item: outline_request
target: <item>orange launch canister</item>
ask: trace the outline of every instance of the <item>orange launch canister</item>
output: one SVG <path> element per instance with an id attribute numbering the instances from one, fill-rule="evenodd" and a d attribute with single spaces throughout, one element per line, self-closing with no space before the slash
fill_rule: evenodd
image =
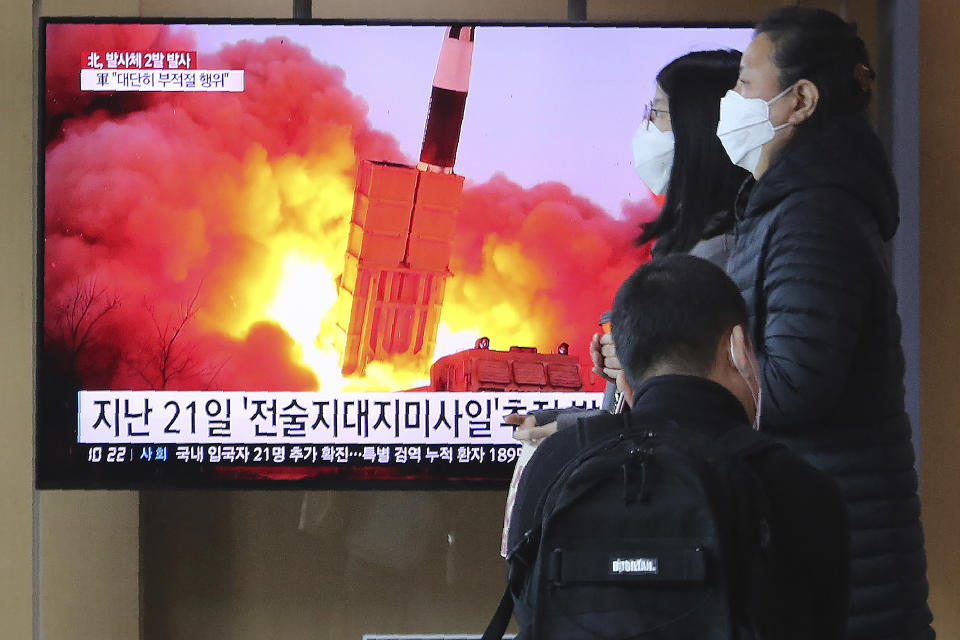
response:
<path id="1" fill-rule="evenodd" d="M 362 374 L 368 362 L 404 358 L 407 363 L 426 368 L 433 353 L 448 270 L 453 224 L 458 211 L 463 178 L 453 174 L 427 173 L 401 165 L 361 161 L 344 269 L 338 293 L 337 325 L 340 329 L 341 369 L 345 375 Z"/>
<path id="2" fill-rule="evenodd" d="M 337 323 L 340 338 L 341 370 L 346 375 L 362 375 L 370 361 L 398 360 L 426 370 L 434 350 L 449 264 L 455 222 L 464 180 L 453 172 L 469 79 L 475 27 L 460 26 L 448 28 L 442 46 L 433 88 L 420 161 L 416 168 L 398 164 L 362 160 L 359 167 L 344 270 L 338 292 Z"/>

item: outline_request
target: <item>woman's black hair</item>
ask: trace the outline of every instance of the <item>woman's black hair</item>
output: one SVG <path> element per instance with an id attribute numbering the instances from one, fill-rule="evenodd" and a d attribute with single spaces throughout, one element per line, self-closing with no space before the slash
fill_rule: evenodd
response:
<path id="1" fill-rule="evenodd" d="M 737 83 L 741 53 L 731 50 L 693 51 L 676 59 L 664 67 L 657 76 L 657 83 L 668 97 L 671 122 L 675 141 L 674 159 L 663 208 L 657 219 L 642 226 L 635 243 L 639 246 L 656 237 L 656 254 L 661 255 L 677 252 L 688 252 L 699 240 L 730 230 L 734 217 L 723 213 L 732 210 L 734 198 L 748 172 L 732 164 L 716 135 L 720 98 Z"/>
<path id="2" fill-rule="evenodd" d="M 797 128 L 815 128 L 822 122 L 832 121 L 841 116 L 863 113 L 871 98 L 871 83 L 875 76 L 864 42 L 857 34 L 856 26 L 845 21 L 830 11 L 792 6 L 775 9 L 756 28 L 755 35 L 766 34 L 773 46 L 772 59 L 779 72 L 779 86 L 782 91 L 801 79 L 807 79 L 817 86 L 819 93 L 817 108 L 809 119 Z"/>

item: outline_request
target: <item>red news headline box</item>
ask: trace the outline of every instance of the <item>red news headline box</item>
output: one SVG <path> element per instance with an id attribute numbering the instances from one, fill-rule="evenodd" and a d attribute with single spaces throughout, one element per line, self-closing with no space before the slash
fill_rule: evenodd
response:
<path id="1" fill-rule="evenodd" d="M 90 69 L 197 69 L 197 51 L 88 51 L 82 61 L 83 68 Z"/>

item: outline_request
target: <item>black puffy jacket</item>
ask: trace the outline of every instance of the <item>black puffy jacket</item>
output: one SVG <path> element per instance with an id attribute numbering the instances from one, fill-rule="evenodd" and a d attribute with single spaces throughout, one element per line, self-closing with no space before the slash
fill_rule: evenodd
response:
<path id="1" fill-rule="evenodd" d="M 848 505 L 851 526 L 852 588 L 847 636 L 852 640 L 908 640 L 934 638 L 927 600 L 926 565 L 910 425 L 904 410 L 904 362 L 900 341 L 900 323 L 884 243 L 892 237 L 899 223 L 897 192 L 885 154 L 875 134 L 862 118 L 848 118 L 819 133 L 801 133 L 752 187 L 745 184 L 736 209 L 735 244 L 726 268 L 746 299 L 763 380 L 762 428 L 835 477 Z"/>

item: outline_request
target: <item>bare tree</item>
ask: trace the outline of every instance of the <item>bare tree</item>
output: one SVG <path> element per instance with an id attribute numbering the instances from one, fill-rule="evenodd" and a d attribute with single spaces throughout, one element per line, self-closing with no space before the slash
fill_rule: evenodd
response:
<path id="1" fill-rule="evenodd" d="M 108 292 L 107 288 L 99 285 L 96 276 L 82 280 L 78 277 L 71 292 L 52 308 L 52 321 L 48 326 L 54 330 L 46 337 L 61 343 L 70 360 L 71 367 L 75 367 L 80 356 L 99 340 L 99 328 L 110 313 L 121 306 L 120 299 L 116 292 Z"/>
<path id="2" fill-rule="evenodd" d="M 191 298 L 184 303 L 179 304 L 176 312 L 168 314 L 162 321 L 155 307 L 145 301 L 145 305 L 149 313 L 155 336 L 153 341 L 145 347 L 138 361 L 131 363 L 134 369 L 150 388 L 158 390 L 166 389 L 173 381 L 197 381 L 204 380 L 203 387 L 210 388 L 227 361 L 212 366 L 196 357 L 197 346 L 186 338 L 187 328 L 200 309 L 199 301 L 202 281 Z"/>

